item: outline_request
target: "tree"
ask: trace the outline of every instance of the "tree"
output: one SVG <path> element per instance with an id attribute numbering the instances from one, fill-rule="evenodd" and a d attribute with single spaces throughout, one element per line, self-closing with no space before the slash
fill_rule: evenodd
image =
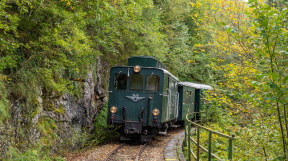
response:
<path id="1" fill-rule="evenodd" d="M 286 92 L 287 80 L 287 56 L 286 52 L 287 32 L 285 17 L 287 13 L 286 8 L 282 8 L 272 7 L 258 1 L 249 1 L 248 4 L 242 1 L 215 0 L 210 3 L 204 0 L 195 2 L 191 5 L 196 6 L 197 3 L 202 6 L 205 19 L 198 18 L 198 21 L 202 21 L 200 29 L 207 31 L 211 36 L 209 44 L 211 49 L 210 53 L 215 58 L 211 58 L 210 67 L 218 71 L 220 79 L 215 80 L 215 90 L 208 99 L 213 102 L 215 106 L 227 112 L 228 121 L 233 125 L 238 125 L 235 132 L 244 135 L 251 134 L 250 141 L 237 142 L 239 146 L 247 146 L 249 143 L 253 148 L 244 152 L 239 152 L 239 156 L 253 156 L 257 158 L 287 158 L 287 110 L 286 106 L 287 98 Z M 241 139 L 246 140 L 240 135 Z M 277 140 L 275 143 L 271 140 Z M 236 129 L 231 126 L 231 129 Z"/>

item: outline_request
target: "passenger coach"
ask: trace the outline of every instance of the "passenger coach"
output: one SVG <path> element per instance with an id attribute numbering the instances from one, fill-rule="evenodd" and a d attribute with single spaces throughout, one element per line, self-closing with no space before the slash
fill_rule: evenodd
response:
<path id="1" fill-rule="evenodd" d="M 200 108 L 196 109 L 195 107 L 200 107 L 200 101 L 197 103 L 198 95 L 197 90 L 201 91 L 200 84 L 194 86 L 188 82 L 179 82 L 177 78 L 169 72 L 165 66 L 155 58 L 146 56 L 137 56 L 128 58 L 128 66 L 120 66 L 112 67 L 110 71 L 109 94 L 108 108 L 109 108 L 107 120 L 109 125 L 120 125 L 121 135 L 120 140 L 129 140 L 134 139 L 144 141 L 150 141 L 152 137 L 158 134 L 165 134 L 168 127 L 173 126 L 175 122 L 183 120 L 186 113 L 200 110 Z M 199 106 L 195 106 L 195 103 L 199 104 Z"/>

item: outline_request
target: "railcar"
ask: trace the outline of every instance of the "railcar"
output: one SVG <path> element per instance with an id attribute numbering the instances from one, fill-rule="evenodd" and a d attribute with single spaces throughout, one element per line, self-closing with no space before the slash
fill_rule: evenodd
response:
<path id="1" fill-rule="evenodd" d="M 199 111 L 201 106 L 200 99 L 200 94 L 202 89 L 211 89 L 210 86 L 187 82 L 181 82 L 172 74 L 167 70 L 166 66 L 153 57 L 143 56 L 135 56 L 128 59 L 128 66 L 118 66 L 112 67 L 110 71 L 109 94 L 107 120 L 108 125 L 112 125 L 120 127 L 120 140 L 131 140 L 150 141 L 156 134 L 166 134 L 168 128 L 175 125 L 176 122 L 183 121 L 186 114 L 195 111 Z"/>
<path id="2" fill-rule="evenodd" d="M 211 86 L 197 83 L 187 82 L 178 82 L 179 103 L 179 112 L 178 121 L 184 121 L 186 118 L 186 114 L 194 112 L 200 112 L 202 109 L 203 101 L 203 97 L 202 95 L 203 91 L 207 90 L 211 90 L 212 88 Z M 200 118 L 201 114 L 197 114 L 196 117 L 197 118 L 193 118 L 196 116 L 191 116 L 191 119 L 197 120 Z"/>

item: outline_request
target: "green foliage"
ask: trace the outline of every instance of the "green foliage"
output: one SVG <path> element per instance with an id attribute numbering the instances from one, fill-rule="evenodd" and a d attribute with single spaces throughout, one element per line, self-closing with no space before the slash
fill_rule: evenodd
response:
<path id="1" fill-rule="evenodd" d="M 94 135 L 93 139 L 93 143 L 96 144 L 100 144 L 106 141 L 110 141 L 112 139 L 118 139 L 119 134 L 114 130 L 108 130 L 109 127 L 107 125 L 107 115 L 108 105 L 106 102 L 106 104 L 101 111 L 99 115 L 95 118 L 94 127 L 95 127 L 93 135 Z"/>
<path id="2" fill-rule="evenodd" d="M 205 0 L 200 0 L 192 3 L 192 6 L 196 9 L 193 16 L 200 25 L 198 31 L 206 31 L 208 36 L 203 38 L 196 47 L 207 47 L 206 55 L 209 55 L 207 61 L 209 68 L 206 68 L 211 82 L 208 84 L 214 84 L 215 89 L 209 93 L 207 99 L 212 106 L 210 109 L 217 116 L 217 121 L 216 125 L 210 125 L 215 129 L 226 131 L 230 130 L 230 134 L 235 134 L 238 138 L 235 143 L 235 158 L 245 160 L 268 160 L 287 159 L 287 138 L 288 134 L 287 113 L 287 94 L 286 90 L 287 86 L 287 24 L 286 20 L 287 10 L 282 2 L 278 1 L 274 4 L 270 1 L 269 5 L 257 0 L 252 0 L 247 3 L 242 1 L 216 0 L 211 3 Z"/>
<path id="3" fill-rule="evenodd" d="M 17 151 L 18 150 L 10 146 L 9 151 L 10 159 L 4 159 L 7 161 L 13 160 L 14 161 L 26 161 L 30 160 L 37 161 L 48 161 L 52 160 L 57 161 L 64 161 L 65 159 L 57 157 L 52 157 L 46 153 L 37 151 L 36 149 L 30 149 L 25 152 L 26 153 L 21 153 Z"/>
<path id="4" fill-rule="evenodd" d="M 90 69 L 94 74 L 97 68 L 97 60 L 102 59 L 103 80 L 107 77 L 106 73 L 112 65 L 126 65 L 127 58 L 133 55 L 141 55 L 154 56 L 166 64 L 171 71 L 185 80 L 194 80 L 200 82 L 210 77 L 206 74 L 210 67 L 205 64 L 206 59 L 210 55 L 198 48 L 202 53 L 198 55 L 193 53 L 195 41 L 202 41 L 194 28 L 198 29 L 190 15 L 194 12 L 188 0 L 177 1 L 171 0 L 125 0 L 113 1 L 107 0 L 77 1 L 63 0 L 55 1 L 49 0 L 45 1 L 31 0 L 1 0 L 0 5 L 0 108 L 0 127 L 8 126 L 6 138 L 11 138 L 11 146 L 19 149 L 19 155 L 28 156 L 39 156 L 41 151 L 28 150 L 36 143 L 27 141 L 33 133 L 28 129 L 33 126 L 39 131 L 40 135 L 38 142 L 43 145 L 42 149 L 54 148 L 61 134 L 61 130 L 53 119 L 41 116 L 41 109 L 61 115 L 66 111 L 61 108 L 54 108 L 50 99 L 59 98 L 67 92 L 80 99 L 83 85 L 69 80 L 75 78 L 85 78 Z M 100 143 L 118 134 L 114 132 L 106 132 L 106 107 L 95 120 L 94 143 Z M 71 142 L 59 142 L 64 147 L 82 147 L 86 145 L 87 140 L 91 139 L 89 134 L 84 132 L 78 135 L 77 131 L 73 132 Z M 15 117 L 15 109 L 17 105 L 17 115 L 21 115 L 21 119 Z M 38 122 L 33 122 L 34 117 L 39 117 Z M 12 129 L 8 122 L 13 122 Z M 178 66 L 183 63 L 188 66 Z"/>
<path id="5" fill-rule="evenodd" d="M 62 142 L 57 137 L 62 135 L 59 128 L 53 119 L 41 116 L 41 108 L 60 115 L 64 113 L 65 109 L 53 107 L 50 99 L 60 98 L 66 91 L 76 97 L 81 98 L 82 83 L 70 82 L 74 78 L 85 78 L 89 70 L 95 71 L 98 67 L 96 62 L 101 58 L 103 67 L 102 72 L 104 81 L 110 66 L 117 65 L 126 65 L 127 58 L 133 55 L 141 55 L 154 56 L 164 63 L 172 73 L 178 76 L 180 80 L 211 84 L 216 89 L 206 96 L 210 104 L 209 108 L 216 123 L 209 126 L 229 134 L 235 133 L 241 140 L 235 142 L 236 158 L 246 160 L 251 159 L 280 159 L 287 156 L 288 117 L 287 104 L 287 56 L 288 51 L 287 46 L 287 3 L 283 1 L 268 1 L 269 6 L 256 0 L 251 0 L 247 3 L 242 1 L 216 0 L 211 1 L 203 0 L 192 1 L 184 0 L 119 0 L 115 1 L 107 0 L 79 1 L 62 0 L 56 1 L 48 0 L 44 1 L 30 0 L 1 0 L 0 7 L 0 130 L 5 129 L 5 136 L 1 136 L 0 144 L 4 140 L 10 140 L 10 156 L 15 159 L 22 160 L 48 160 L 49 149 L 59 150 L 60 146 L 72 149 L 87 146 L 87 141 L 91 141 L 91 135 L 87 132 L 71 131 L 71 140 Z M 95 120 L 93 143 L 98 144 L 117 136 L 116 131 L 107 131 L 106 120 L 107 105 Z M 29 142 L 31 133 L 30 127 L 35 127 L 40 134 L 38 143 Z M 33 123 L 33 117 L 40 117 L 37 123 Z M 17 113 L 21 118 L 14 118 L 16 105 Z M 215 148 L 223 148 L 218 143 Z M 43 146 L 35 149 L 39 143 Z M 57 143 L 61 144 L 55 147 Z"/>

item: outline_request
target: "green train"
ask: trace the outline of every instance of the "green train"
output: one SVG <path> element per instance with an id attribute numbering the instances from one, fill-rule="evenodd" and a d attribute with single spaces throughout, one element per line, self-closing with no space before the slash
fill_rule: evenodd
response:
<path id="1" fill-rule="evenodd" d="M 128 59 L 128 66 L 118 66 L 112 67 L 110 71 L 109 95 L 107 121 L 108 125 L 118 126 L 120 131 L 120 140 L 130 140 L 151 141 L 152 138 L 158 134 L 166 134 L 168 128 L 177 126 L 177 123 L 183 121 L 187 113 L 196 112 L 201 110 L 201 91 L 205 89 L 212 89 L 211 86 L 201 84 L 186 82 L 179 82 L 179 80 L 167 70 L 166 66 L 153 57 L 145 56 L 135 56 Z M 198 114 L 196 117 L 200 117 Z"/>

